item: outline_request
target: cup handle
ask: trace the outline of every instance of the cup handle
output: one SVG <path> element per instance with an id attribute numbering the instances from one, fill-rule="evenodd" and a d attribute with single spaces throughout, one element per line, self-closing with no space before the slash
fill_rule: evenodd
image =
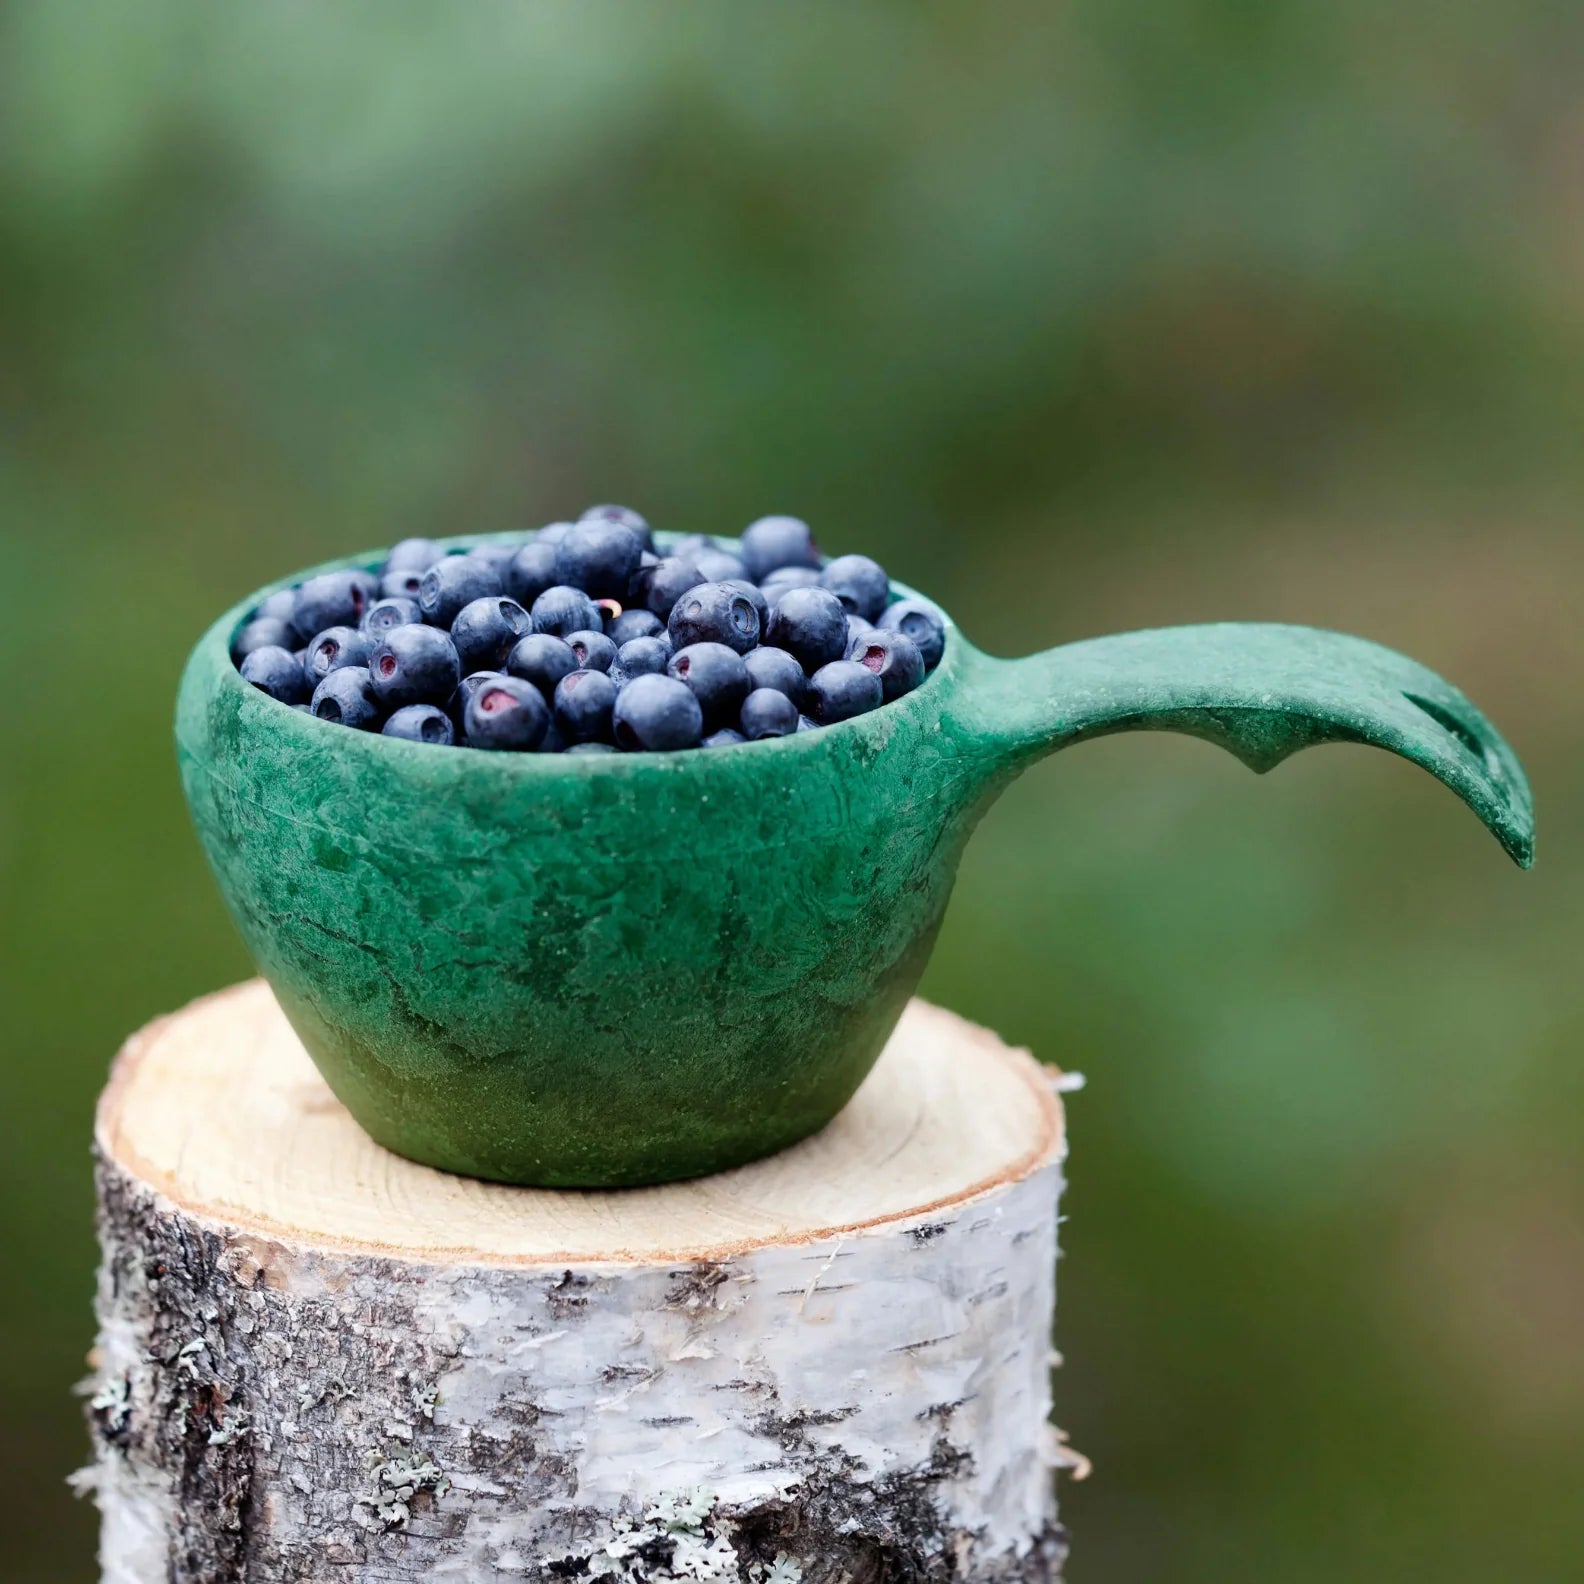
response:
<path id="1" fill-rule="evenodd" d="M 1533 799 L 1521 764 L 1499 733 L 1459 690 L 1417 662 L 1366 640 L 1331 631 L 1277 624 L 1227 623 L 1126 633 L 1070 644 L 1024 658 L 1003 661 L 973 653 L 972 684 L 963 694 L 975 717 L 958 722 L 964 731 L 989 729 L 1014 768 L 1088 738 L 1135 730 L 1168 730 L 1201 737 L 1224 747 L 1260 774 L 1300 749 L 1329 741 L 1365 743 L 1389 750 L 1423 767 L 1463 799 L 1522 868 L 1534 862 Z"/>

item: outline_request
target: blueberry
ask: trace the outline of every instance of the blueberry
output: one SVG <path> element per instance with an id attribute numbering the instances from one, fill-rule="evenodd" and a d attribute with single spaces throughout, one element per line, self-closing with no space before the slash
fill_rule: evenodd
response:
<path id="1" fill-rule="evenodd" d="M 876 630 L 871 623 L 860 617 L 850 614 L 846 617 L 849 652 L 856 643 Z"/>
<path id="2" fill-rule="evenodd" d="M 385 597 L 370 605 L 361 623 L 363 632 L 377 636 L 397 626 L 418 624 L 422 622 L 421 610 L 415 599 L 403 597 Z"/>
<path id="3" fill-rule="evenodd" d="M 476 600 L 503 593 L 503 580 L 488 562 L 469 555 L 455 555 L 442 558 L 428 569 L 421 579 L 418 598 L 425 621 L 448 630 L 464 607 Z"/>
<path id="4" fill-rule="evenodd" d="M 742 733 L 733 728 L 723 727 L 702 739 L 701 747 L 708 749 L 726 747 L 742 743 L 746 740 Z"/>
<path id="5" fill-rule="evenodd" d="M 379 594 L 381 599 L 401 598 L 418 602 L 423 576 L 422 572 L 408 569 L 385 573 L 381 578 Z"/>
<path id="6" fill-rule="evenodd" d="M 298 633 L 307 638 L 336 626 L 357 627 L 367 606 L 380 596 L 380 583 L 370 574 L 359 569 L 322 574 L 303 583 L 296 592 L 292 622 Z"/>
<path id="7" fill-rule="evenodd" d="M 740 558 L 718 548 L 712 547 L 698 553 L 695 560 L 700 572 L 714 583 L 745 579 L 745 567 Z"/>
<path id="8" fill-rule="evenodd" d="M 532 629 L 530 614 L 515 601 L 500 595 L 472 601 L 459 612 L 450 629 L 463 674 L 490 669 L 499 669 L 518 641 Z"/>
<path id="9" fill-rule="evenodd" d="M 760 586 L 766 597 L 772 604 L 790 588 L 819 586 L 819 572 L 805 567 L 786 567 L 777 570 L 760 579 Z"/>
<path id="10" fill-rule="evenodd" d="M 607 674 L 597 670 L 581 669 L 568 674 L 556 687 L 553 700 L 554 720 L 566 742 L 605 741 L 611 738 L 612 713 L 618 694 L 618 687 Z"/>
<path id="11" fill-rule="evenodd" d="M 430 626 L 414 625 L 390 629 L 378 642 L 369 661 L 373 688 L 382 705 L 389 710 L 417 703 L 444 704 L 455 694 L 462 672 L 458 653 L 449 635 Z"/>
<path id="12" fill-rule="evenodd" d="M 811 677 L 809 686 L 810 712 L 819 723 L 829 725 L 868 712 L 882 703 L 882 688 L 878 677 L 864 666 L 853 661 L 839 660 L 820 667 Z"/>
<path id="13" fill-rule="evenodd" d="M 730 587 L 741 593 L 752 603 L 759 618 L 761 634 L 767 629 L 770 605 L 768 600 L 758 586 L 740 577 L 721 580 Z"/>
<path id="14" fill-rule="evenodd" d="M 272 698 L 286 704 L 294 705 L 304 702 L 309 696 L 309 690 L 302 667 L 291 652 L 281 646 L 266 646 L 251 651 L 242 661 L 240 668 L 243 679 Z"/>
<path id="15" fill-rule="evenodd" d="M 644 548 L 648 548 L 652 542 L 652 531 L 646 519 L 630 508 L 621 505 L 605 504 L 588 508 L 582 515 L 581 522 L 602 521 L 618 524 L 627 528 L 637 537 Z"/>
<path id="16" fill-rule="evenodd" d="M 709 536 L 701 533 L 693 533 L 680 536 L 673 542 L 669 554 L 696 562 L 700 555 L 720 548 L 716 541 Z"/>
<path id="17" fill-rule="evenodd" d="M 673 555 L 661 559 L 653 567 L 640 570 L 629 592 L 633 603 L 644 606 L 663 621 L 669 617 L 675 604 L 682 594 L 706 581 L 691 558 Z"/>
<path id="18" fill-rule="evenodd" d="M 507 544 L 488 544 L 476 546 L 467 552 L 468 557 L 488 565 L 498 579 L 500 588 L 505 589 L 507 575 L 521 546 L 517 543 Z"/>
<path id="19" fill-rule="evenodd" d="M 848 640 L 845 612 L 835 594 L 820 588 L 789 588 L 772 606 L 767 642 L 791 653 L 810 674 L 823 665 L 841 659 L 846 652 Z"/>
<path id="20" fill-rule="evenodd" d="M 618 745 L 627 750 L 679 750 L 697 746 L 703 736 L 703 715 L 697 700 L 686 685 L 668 676 L 645 675 L 635 679 L 620 690 L 613 712 L 613 730 Z"/>
<path id="21" fill-rule="evenodd" d="M 263 618 L 270 618 L 291 624 L 294 614 L 296 598 L 295 588 L 278 591 L 266 597 L 254 613 L 254 619 Z"/>
<path id="22" fill-rule="evenodd" d="M 455 730 L 452 722 L 445 712 L 433 705 L 418 704 L 406 706 L 396 711 L 383 725 L 382 735 L 448 747 L 455 743 Z"/>
<path id="23" fill-rule="evenodd" d="M 562 678 L 578 668 L 578 659 L 564 639 L 545 633 L 535 633 L 522 638 L 507 657 L 506 673 L 536 687 L 548 698 Z"/>
<path id="24" fill-rule="evenodd" d="M 507 571 L 505 581 L 506 593 L 527 609 L 549 588 L 557 584 L 556 569 L 557 550 L 554 543 L 536 539 L 517 551 Z"/>
<path id="25" fill-rule="evenodd" d="M 635 639 L 653 637 L 666 632 L 665 624 L 652 612 L 647 609 L 628 609 L 607 626 L 607 634 L 618 648 Z"/>
<path id="26" fill-rule="evenodd" d="M 787 695 L 773 688 L 756 688 L 748 694 L 741 707 L 739 723 L 742 734 L 747 740 L 759 740 L 793 734 L 797 730 L 799 714 L 797 707 Z"/>
<path id="27" fill-rule="evenodd" d="M 668 639 L 656 636 L 631 639 L 620 647 L 610 673 L 615 681 L 622 685 L 640 675 L 664 673 L 673 651 Z"/>
<path id="28" fill-rule="evenodd" d="M 468 747 L 498 751 L 532 751 L 544 744 L 550 725 L 550 711 L 536 687 L 510 676 L 491 681 L 478 689 L 467 703 L 465 711 L 465 731 Z"/>
<path id="29" fill-rule="evenodd" d="M 601 631 L 582 631 L 569 634 L 565 641 L 576 657 L 579 668 L 606 673 L 610 671 L 618 652 L 616 644 Z"/>
<path id="30" fill-rule="evenodd" d="M 686 684 L 698 700 L 706 727 L 713 729 L 735 720 L 752 686 L 742 657 L 726 645 L 713 642 L 700 642 L 681 648 L 673 655 L 666 668 L 668 676 Z"/>
<path id="31" fill-rule="evenodd" d="M 918 647 L 906 633 L 886 629 L 872 629 L 868 634 L 858 639 L 850 646 L 847 658 L 872 672 L 880 681 L 883 701 L 889 703 L 918 687 L 925 678 L 925 665 Z"/>
<path id="32" fill-rule="evenodd" d="M 246 623 L 236 634 L 231 644 L 231 655 L 234 663 L 239 664 L 252 652 L 265 648 L 294 649 L 297 639 L 292 625 L 280 618 L 265 616 L 257 616 Z"/>
<path id="33" fill-rule="evenodd" d="M 890 587 L 887 575 L 879 564 L 867 556 L 849 554 L 837 557 L 828 563 L 820 573 L 820 585 L 835 593 L 847 612 L 873 622 L 883 610 L 889 597 Z"/>
<path id="34" fill-rule="evenodd" d="M 762 584 L 766 574 L 783 567 L 805 567 L 818 569 L 819 555 L 807 523 L 791 516 L 769 516 L 752 523 L 741 535 L 741 553 L 749 578 Z"/>
<path id="35" fill-rule="evenodd" d="M 623 523 L 600 518 L 586 518 L 571 529 L 556 547 L 556 575 L 559 583 L 580 588 L 595 596 L 625 597 L 632 574 L 637 571 L 644 547 L 637 533 Z"/>
<path id="36" fill-rule="evenodd" d="M 942 658 L 945 639 L 945 623 L 939 612 L 923 600 L 905 599 L 885 608 L 876 625 L 882 629 L 904 632 L 919 649 L 927 670 L 933 670 Z"/>
<path id="37" fill-rule="evenodd" d="M 532 607 L 533 631 L 565 638 L 571 632 L 602 629 L 601 613 L 585 591 L 574 587 L 558 585 L 547 590 L 536 599 Z"/>
<path id="38" fill-rule="evenodd" d="M 615 754 L 620 751 L 612 744 L 603 742 L 579 742 L 571 745 L 564 750 L 568 755 L 576 755 Z"/>
<path id="39" fill-rule="evenodd" d="M 462 677 L 455 692 L 446 705 L 446 709 L 460 735 L 465 729 L 465 718 L 466 706 L 480 688 L 487 683 L 500 680 L 505 672 L 489 670 L 476 672 Z"/>
<path id="40" fill-rule="evenodd" d="M 575 525 L 570 522 L 560 521 L 548 524 L 536 530 L 532 537 L 532 542 L 556 546 Z"/>
<path id="41" fill-rule="evenodd" d="M 800 704 L 806 695 L 807 678 L 799 661 L 786 650 L 766 645 L 750 652 L 743 658 L 753 689 L 773 689 L 782 693 L 796 704 Z"/>
<path id="42" fill-rule="evenodd" d="M 671 611 L 668 624 L 668 636 L 677 650 L 701 643 L 722 643 L 740 654 L 756 647 L 761 635 L 759 615 L 753 602 L 740 590 L 728 584 L 711 582 L 699 585 L 686 591 Z"/>
<path id="43" fill-rule="evenodd" d="M 415 537 L 405 539 L 393 546 L 387 556 L 383 569 L 384 574 L 411 572 L 420 575 L 441 559 L 445 552 L 442 546 L 428 538 Z"/>
<path id="44" fill-rule="evenodd" d="M 315 687 L 331 671 L 347 666 L 368 667 L 374 642 L 368 633 L 347 627 L 333 627 L 322 632 L 308 645 L 304 662 L 304 671 L 310 686 Z"/>
<path id="45" fill-rule="evenodd" d="M 385 712 L 371 687 L 371 670 L 361 667 L 345 667 L 330 672 L 318 685 L 312 697 L 312 713 L 319 719 L 365 731 L 376 731 L 383 721 Z M 419 631 L 424 629 L 403 629 Z"/>

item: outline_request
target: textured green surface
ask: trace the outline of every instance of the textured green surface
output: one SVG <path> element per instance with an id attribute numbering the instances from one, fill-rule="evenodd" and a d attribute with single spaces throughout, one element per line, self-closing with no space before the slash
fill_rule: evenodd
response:
<path id="1" fill-rule="evenodd" d="M 581 758 L 450 751 L 337 729 L 276 704 L 241 681 L 227 655 L 229 636 L 257 599 L 225 615 L 199 644 L 183 680 L 176 733 L 184 783 L 200 835 L 247 945 L 330 1084 L 374 1138 L 402 1154 L 467 1174 L 548 1185 L 632 1185 L 717 1170 L 782 1148 L 829 1121 L 867 1074 L 922 973 L 968 836 L 990 799 L 1035 757 L 1088 737 L 1132 729 L 1177 729 L 1219 741 L 1260 771 L 1304 745 L 1330 740 L 1375 742 L 1417 761 L 1463 796 L 1521 863 L 1533 852 L 1529 794 L 1516 759 L 1463 696 L 1424 668 L 1363 641 L 1297 627 L 1226 625 L 1118 635 L 1019 660 L 991 660 L 952 629 L 942 666 L 906 700 L 834 728 L 712 753 Z"/>

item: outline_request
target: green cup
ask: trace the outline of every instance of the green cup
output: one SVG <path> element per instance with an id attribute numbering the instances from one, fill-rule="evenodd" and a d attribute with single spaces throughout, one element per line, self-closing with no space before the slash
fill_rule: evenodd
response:
<path id="1" fill-rule="evenodd" d="M 402 1155 L 458 1173 L 530 1185 L 604 1187 L 655 1183 L 732 1167 L 786 1147 L 821 1127 L 848 1101 L 877 1058 L 925 968 L 967 838 L 990 803 L 1028 764 L 1084 738 L 1143 728 L 1187 732 L 1219 743 L 1262 772 L 1299 748 L 1326 741 L 1370 742 L 1419 763 L 1463 798 L 1522 866 L 1533 860 L 1533 805 L 1514 753 L 1460 692 L 1418 664 L 1354 637 L 1291 626 L 1231 624 L 1116 635 L 1009 661 L 985 656 L 949 623 L 944 660 L 921 688 L 893 705 L 819 731 L 708 752 L 567 757 L 446 749 L 337 728 L 282 706 L 244 683 L 228 656 L 232 635 L 269 589 L 224 615 L 198 643 L 181 684 L 176 734 L 183 783 L 199 836 L 248 949 L 331 1088 L 374 1139 Z M 374 567 L 376 555 L 334 564 Z"/>

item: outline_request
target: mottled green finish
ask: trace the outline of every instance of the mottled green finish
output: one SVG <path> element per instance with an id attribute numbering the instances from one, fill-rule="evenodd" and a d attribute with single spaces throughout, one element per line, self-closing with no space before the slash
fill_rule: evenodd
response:
<path id="1" fill-rule="evenodd" d="M 201 838 L 244 939 L 331 1086 L 376 1140 L 412 1158 L 477 1176 L 548 1185 L 608 1186 L 654 1182 L 729 1167 L 793 1143 L 833 1117 L 870 1069 L 924 968 L 968 834 L 994 796 L 1034 758 L 1087 737 L 1140 728 L 1182 730 L 1220 742 L 1260 771 L 1301 747 L 1328 739 L 1373 742 L 1422 764 L 1468 802 L 1521 864 L 1532 858 L 1532 813 L 1522 771 L 1508 748 L 1459 692 L 1416 664 L 1359 640 L 1301 628 L 1233 625 L 1119 635 L 1012 661 L 987 658 L 951 629 L 943 664 L 920 690 L 897 704 L 828 730 L 706 753 L 571 758 L 449 750 L 350 732 L 286 709 L 244 684 L 227 657 L 228 638 L 258 597 L 223 617 L 198 645 L 183 682 L 176 730 L 183 780 Z"/>

